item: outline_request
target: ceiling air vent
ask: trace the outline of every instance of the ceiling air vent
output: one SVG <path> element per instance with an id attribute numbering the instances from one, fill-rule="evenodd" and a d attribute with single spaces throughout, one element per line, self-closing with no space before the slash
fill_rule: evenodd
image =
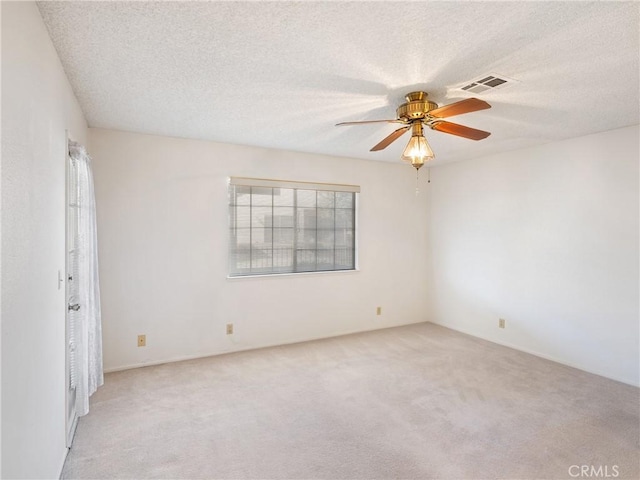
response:
<path id="1" fill-rule="evenodd" d="M 474 93 L 479 94 L 505 87 L 518 82 L 515 80 L 501 75 L 493 74 L 479 78 L 460 87 L 461 90 Z"/>

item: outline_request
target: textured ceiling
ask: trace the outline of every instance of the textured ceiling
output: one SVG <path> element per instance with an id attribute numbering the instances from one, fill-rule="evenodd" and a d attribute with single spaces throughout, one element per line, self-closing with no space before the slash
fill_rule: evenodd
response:
<path id="1" fill-rule="evenodd" d="M 489 102 L 494 108 L 457 117 L 451 121 L 493 132 L 489 138 L 478 142 L 426 130 L 438 163 L 474 157 L 640 123 L 639 40 L 640 4 L 636 2 L 429 2 L 39 2 L 39 8 L 90 126 L 376 160 L 397 161 L 408 140 L 408 134 L 382 152 L 368 152 L 371 147 L 398 126 L 392 124 L 334 127 L 336 122 L 395 118 L 395 109 L 407 92 L 422 88 L 440 105 L 475 96 Z M 513 85 L 477 96 L 458 90 L 467 82 L 495 72 L 517 81 Z"/>

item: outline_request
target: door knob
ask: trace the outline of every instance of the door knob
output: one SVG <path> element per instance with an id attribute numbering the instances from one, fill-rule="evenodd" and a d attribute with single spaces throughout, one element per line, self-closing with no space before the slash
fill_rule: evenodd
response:
<path id="1" fill-rule="evenodd" d="M 73 311 L 78 311 L 80 309 L 80 305 L 78 304 L 74 304 L 72 305 L 68 305 L 68 310 Z"/>

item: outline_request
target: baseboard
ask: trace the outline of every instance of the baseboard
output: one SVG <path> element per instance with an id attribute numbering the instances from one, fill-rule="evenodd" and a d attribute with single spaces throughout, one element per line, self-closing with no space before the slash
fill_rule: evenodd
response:
<path id="1" fill-rule="evenodd" d="M 109 373 L 151 366 L 210 357 L 229 354 L 275 347 L 309 342 L 313 341 L 339 337 L 361 333 L 364 333 L 422 323 L 426 323 L 426 320 L 421 320 L 416 322 L 412 322 L 394 325 L 390 325 L 363 330 L 351 330 L 337 334 L 294 340 L 282 343 L 274 343 L 257 346 L 242 347 L 232 350 L 174 357 L 154 361 L 123 365 L 104 369 L 104 373 Z"/>
<path id="2" fill-rule="evenodd" d="M 622 383 L 635 387 L 640 387 L 640 381 L 635 382 L 601 373 L 603 372 L 594 371 L 547 354 L 542 353 L 507 342 L 501 341 L 469 331 L 465 329 L 451 327 L 451 326 L 432 321 L 430 323 L 461 333 L 509 348 L 529 354 L 566 366 Z"/>

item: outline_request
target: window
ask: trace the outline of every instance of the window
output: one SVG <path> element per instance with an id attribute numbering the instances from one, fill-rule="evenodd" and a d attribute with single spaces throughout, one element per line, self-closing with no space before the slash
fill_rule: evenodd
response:
<path id="1" fill-rule="evenodd" d="M 229 276 L 235 276 L 343 270 L 355 270 L 356 204 L 356 195 L 359 191 L 359 186 L 306 183 L 231 177 L 229 188 L 229 220 L 230 232 L 229 255 Z"/>

